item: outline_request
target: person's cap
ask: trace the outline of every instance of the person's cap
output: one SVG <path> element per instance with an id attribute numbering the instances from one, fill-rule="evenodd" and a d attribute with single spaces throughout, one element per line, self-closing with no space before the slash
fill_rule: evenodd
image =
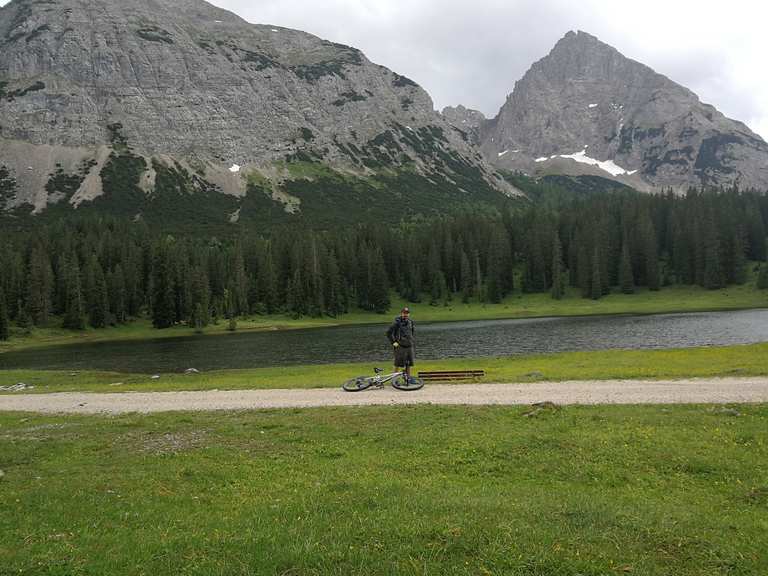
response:
<path id="1" fill-rule="evenodd" d="M 404 307 L 401 311 L 403 313 L 410 313 L 410 309 L 408 307 Z"/>

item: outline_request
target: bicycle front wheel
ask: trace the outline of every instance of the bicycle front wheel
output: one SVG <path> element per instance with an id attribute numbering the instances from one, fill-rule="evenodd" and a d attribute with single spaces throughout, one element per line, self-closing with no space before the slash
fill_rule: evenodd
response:
<path id="1" fill-rule="evenodd" d="M 342 386 L 345 391 L 352 392 L 357 392 L 365 390 L 371 387 L 375 383 L 375 379 L 371 377 L 362 376 L 358 376 L 347 381 Z"/>
<path id="2" fill-rule="evenodd" d="M 393 387 L 399 390 L 404 391 L 413 391 L 420 390 L 424 385 L 424 381 L 420 378 L 401 376 L 397 376 L 392 382 Z"/>

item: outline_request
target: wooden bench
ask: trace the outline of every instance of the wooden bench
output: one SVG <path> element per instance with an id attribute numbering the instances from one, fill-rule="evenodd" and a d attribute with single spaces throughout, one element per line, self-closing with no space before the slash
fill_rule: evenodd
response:
<path id="1" fill-rule="evenodd" d="M 462 371 L 430 371 L 418 372 L 418 377 L 423 380 L 428 381 L 440 381 L 463 380 L 470 380 L 482 378 L 486 375 L 484 370 L 466 370 Z"/>

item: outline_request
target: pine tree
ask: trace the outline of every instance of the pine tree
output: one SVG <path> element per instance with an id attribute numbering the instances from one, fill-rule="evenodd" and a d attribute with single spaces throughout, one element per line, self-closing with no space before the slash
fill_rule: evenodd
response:
<path id="1" fill-rule="evenodd" d="M 554 235 L 552 255 L 552 283 L 551 294 L 553 299 L 560 300 L 563 298 L 565 290 L 565 274 L 563 269 L 562 254 L 562 246 L 559 236 L 556 232 Z"/>
<path id="2" fill-rule="evenodd" d="M 204 312 L 202 304 L 198 301 L 195 305 L 191 323 L 194 327 L 196 334 L 202 334 L 205 326 L 207 325 L 206 319 L 206 315 Z"/>
<path id="3" fill-rule="evenodd" d="M 193 314 L 188 322 L 197 329 L 201 329 L 209 325 L 211 321 L 210 314 L 210 292 L 208 279 L 205 266 L 198 266 L 192 270 L 192 306 Z"/>
<path id="4" fill-rule="evenodd" d="M 491 233 L 490 243 L 488 249 L 488 265 L 486 277 L 486 300 L 492 303 L 499 303 L 508 293 L 511 288 L 511 267 L 509 242 L 506 235 L 506 231 L 499 227 L 494 227 Z"/>
<path id="5" fill-rule="evenodd" d="M 248 296 L 249 288 L 242 247 L 238 241 L 235 246 L 232 259 L 229 287 L 231 293 L 233 312 L 235 316 L 240 315 L 244 315 L 248 313 Z"/>
<path id="6" fill-rule="evenodd" d="M 593 300 L 599 300 L 603 295 L 601 277 L 601 266 L 599 249 L 595 247 L 592 265 L 591 290 L 590 295 Z"/>
<path id="7" fill-rule="evenodd" d="M 117 323 L 122 324 L 127 321 L 127 307 L 126 302 L 127 298 L 124 274 L 121 266 L 117 265 L 115 269 L 107 275 L 107 280 L 109 295 L 109 309 L 114 318 Z"/>
<path id="8" fill-rule="evenodd" d="M 9 339 L 10 335 L 10 325 L 5 294 L 1 285 L 0 287 L 0 341 L 5 341 Z"/>
<path id="9" fill-rule="evenodd" d="M 647 287 L 653 291 L 658 291 L 661 285 L 659 272 L 658 243 L 655 230 L 652 222 L 649 217 L 645 220 L 643 232 L 644 248 L 645 279 Z"/>
<path id="10" fill-rule="evenodd" d="M 426 277 L 430 295 L 430 306 L 436 306 L 443 296 L 443 286 L 445 283 L 445 277 L 440 275 L 442 272 L 441 267 L 440 254 L 436 240 L 433 236 L 430 244 L 427 261 Z"/>
<path id="11" fill-rule="evenodd" d="M 237 330 L 237 325 L 235 297 L 232 291 L 228 290 L 225 290 L 225 316 L 228 320 L 227 331 L 233 332 Z"/>
<path id="12" fill-rule="evenodd" d="M 724 274 L 722 266 L 721 253 L 721 247 L 716 227 L 712 216 L 710 216 L 707 223 L 705 230 L 706 235 L 704 239 L 703 250 L 703 274 L 701 283 L 703 287 L 711 290 L 723 288 L 724 283 Z"/>
<path id="13" fill-rule="evenodd" d="M 525 264 L 525 279 L 523 289 L 525 292 L 534 293 L 545 291 L 547 287 L 546 268 L 545 259 L 543 255 L 542 239 L 540 231 L 534 230 L 529 234 L 527 245 L 528 245 Z"/>
<path id="14" fill-rule="evenodd" d="M 30 251 L 29 259 L 27 281 L 26 304 L 25 308 L 32 322 L 38 326 L 47 324 L 52 305 L 53 283 L 53 273 L 49 257 L 45 249 L 38 245 Z"/>
<path id="15" fill-rule="evenodd" d="M 369 309 L 379 314 L 384 314 L 389 310 L 391 303 L 389 293 L 389 284 L 387 274 L 383 257 L 380 249 L 375 249 L 371 255 L 371 281 L 369 289 Z"/>
<path id="16" fill-rule="evenodd" d="M 634 278 L 633 274 L 631 258 L 628 242 L 625 241 L 622 246 L 621 259 L 619 273 L 619 282 L 622 293 L 627 294 L 633 294 L 635 290 Z"/>
<path id="17" fill-rule="evenodd" d="M 473 286 L 474 282 L 469 259 L 466 252 L 462 249 L 460 256 L 460 269 L 462 293 L 462 302 L 466 304 L 470 301 L 473 293 Z"/>
<path id="18" fill-rule="evenodd" d="M 155 256 L 153 267 L 152 282 L 153 295 L 152 302 L 152 311 L 153 325 L 159 329 L 167 329 L 174 325 L 176 317 L 175 289 L 168 245 L 164 243 L 159 248 Z"/>
<path id="19" fill-rule="evenodd" d="M 85 309 L 84 305 L 80 273 L 77 256 L 73 253 L 67 260 L 65 284 L 66 300 L 63 322 L 63 327 L 72 330 L 85 330 Z"/>
<path id="20" fill-rule="evenodd" d="M 765 262 L 761 264 L 758 276 L 757 283 L 757 288 L 761 290 L 768 289 L 768 263 Z"/>
<path id="21" fill-rule="evenodd" d="M 299 318 L 307 314 L 307 300 L 304 288 L 304 283 L 301 271 L 301 267 L 297 267 L 294 271 L 293 275 L 289 281 L 286 292 L 287 296 L 287 308 L 294 318 Z"/>
<path id="22" fill-rule="evenodd" d="M 91 264 L 94 281 L 91 292 L 89 295 L 89 323 L 94 328 L 105 328 L 108 322 L 108 315 L 109 307 L 107 287 L 104 274 L 100 264 L 94 256 Z"/>
<path id="23" fill-rule="evenodd" d="M 319 244 L 316 236 L 312 235 L 305 263 L 307 283 L 307 288 L 310 300 L 309 314 L 314 317 L 320 317 L 325 314 L 326 306 L 325 284 L 324 277 L 324 268 L 327 264 L 327 253 L 324 247 Z"/>
<path id="24" fill-rule="evenodd" d="M 263 255 L 259 265 L 260 272 L 257 278 L 257 292 L 260 309 L 267 314 L 272 314 L 278 310 L 278 292 L 277 288 L 278 284 L 277 275 L 274 262 L 271 245 L 267 245 L 264 249 Z"/>
<path id="25" fill-rule="evenodd" d="M 578 248 L 577 269 L 577 284 L 581 290 L 582 298 L 590 298 L 592 295 L 593 265 L 588 256 L 588 246 L 582 241 Z"/>
<path id="26" fill-rule="evenodd" d="M 325 280 L 325 291 L 327 303 L 326 313 L 332 317 L 337 317 L 346 312 L 346 306 L 340 273 L 337 259 L 335 253 L 331 250 L 327 256 Z"/>
<path id="27" fill-rule="evenodd" d="M 728 276 L 728 281 L 738 285 L 743 285 L 746 281 L 746 264 L 745 245 L 743 237 L 738 228 L 733 234 L 731 244 L 731 249 L 730 268 Z"/>

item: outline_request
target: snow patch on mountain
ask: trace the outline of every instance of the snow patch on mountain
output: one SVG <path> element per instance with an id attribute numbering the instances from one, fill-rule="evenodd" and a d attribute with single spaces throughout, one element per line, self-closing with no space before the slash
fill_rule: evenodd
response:
<path id="1" fill-rule="evenodd" d="M 615 177 L 628 174 L 628 171 L 616 164 L 613 160 L 601 161 L 590 157 L 586 155 L 587 146 L 582 151 L 574 154 L 566 155 L 559 155 L 558 158 L 570 159 L 580 163 L 596 166 Z"/>

